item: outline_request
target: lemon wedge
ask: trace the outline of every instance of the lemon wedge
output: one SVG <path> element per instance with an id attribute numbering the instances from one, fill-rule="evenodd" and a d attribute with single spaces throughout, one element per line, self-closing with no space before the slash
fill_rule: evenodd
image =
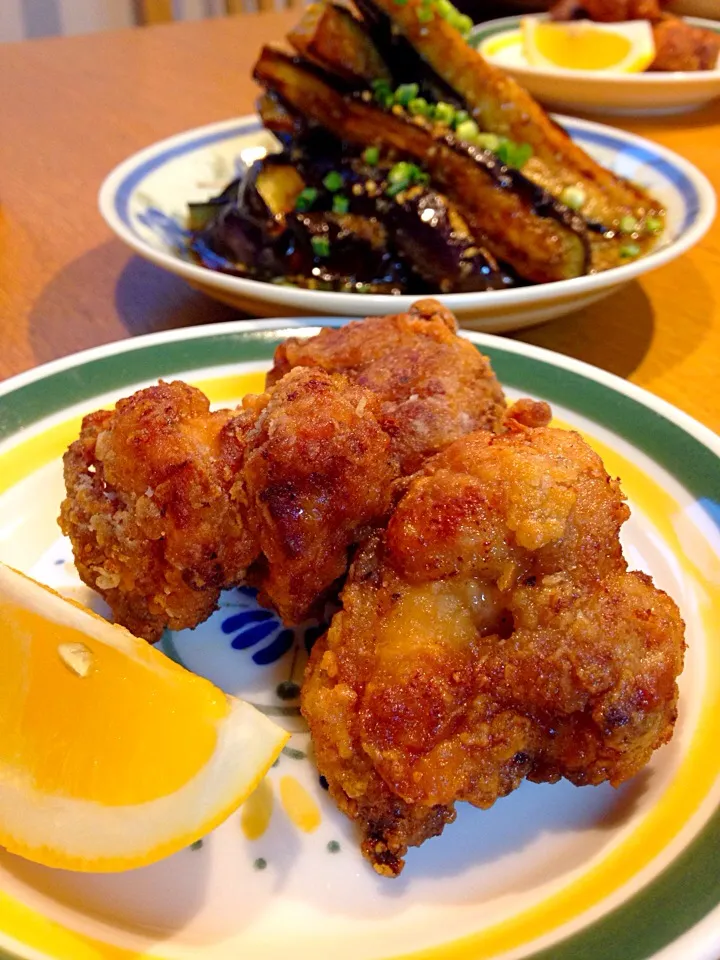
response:
<path id="1" fill-rule="evenodd" d="M 142 866 L 175 852 L 205 835 L 237 808 L 258 785 L 288 739 L 289 735 L 249 704 L 226 695 L 209 682 L 186 671 L 144 641 L 12 569 L 0 563 L 0 847 L 48 866 L 85 871 L 114 871 Z"/>
<path id="2" fill-rule="evenodd" d="M 597 23 L 587 20 L 564 23 L 555 23 L 528 17 L 522 19 L 522 34 L 525 57 L 530 65 L 539 67 L 626 73 L 643 72 L 655 58 L 655 46 L 650 22 L 641 20 L 616 23 Z"/>

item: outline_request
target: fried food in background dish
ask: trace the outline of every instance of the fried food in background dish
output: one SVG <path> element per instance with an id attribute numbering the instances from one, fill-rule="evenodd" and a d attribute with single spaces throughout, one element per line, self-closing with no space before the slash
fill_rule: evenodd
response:
<path id="1" fill-rule="evenodd" d="M 718 58 L 720 54 L 720 35 L 714 31 L 696 27 L 678 18 L 668 16 L 653 25 L 653 33 L 656 46 L 656 57 L 649 69 L 655 71 L 694 71 L 715 69 L 718 65 Z"/>
<path id="2" fill-rule="evenodd" d="M 550 8 L 550 16 L 554 19 L 562 21 L 583 18 L 605 23 L 622 22 L 633 20 L 646 20 L 655 21 L 660 19 L 663 15 L 662 8 L 667 5 L 668 0 L 560 0 Z"/>
<path id="3" fill-rule="evenodd" d="M 233 411 L 210 412 L 208 399 L 198 390 L 179 381 L 152 386 L 118 402 L 113 411 L 98 411 L 84 418 L 79 439 L 72 444 L 63 459 L 67 495 L 61 507 L 60 526 L 71 542 L 80 578 L 108 601 L 116 620 L 136 635 L 155 642 L 166 626 L 176 630 L 197 625 L 214 611 L 221 589 L 238 581 L 257 552 L 254 536 L 244 526 L 228 495 L 240 464 L 240 450 L 226 451 L 221 441 L 222 429 L 233 416 Z"/>
<path id="4" fill-rule="evenodd" d="M 629 512 L 618 484 L 607 475 L 600 459 L 576 433 L 510 421 L 504 435 L 476 432 L 455 442 L 415 476 L 394 512 L 385 533 L 377 533 L 357 555 L 342 595 L 343 607 L 311 654 L 302 695 L 302 710 L 311 730 L 318 766 L 340 808 L 361 826 L 363 852 L 379 873 L 392 877 L 400 873 L 407 848 L 441 832 L 460 800 L 486 809 L 526 779 L 552 783 L 563 777 L 578 785 L 609 782 L 616 786 L 637 773 L 672 735 L 684 648 L 684 626 L 674 602 L 641 573 L 627 571 L 618 533 Z"/>
<path id="5" fill-rule="evenodd" d="M 437 453 L 457 438 L 477 429 L 498 430 L 506 413 L 504 395 L 487 359 L 468 341 L 457 335 L 457 324 L 451 312 L 436 301 L 428 299 L 417 302 L 408 313 L 350 323 L 338 329 L 327 328 L 310 339 L 291 338 L 278 347 L 273 368 L 268 375 L 268 384 L 272 385 L 294 367 L 303 366 L 343 373 L 379 397 L 379 422 L 392 439 L 392 447 L 404 476 L 419 468 L 427 457 Z"/>
<path id="6" fill-rule="evenodd" d="M 392 482 L 399 476 L 390 438 L 380 422 L 380 401 L 377 395 L 342 376 L 317 369 L 296 368 L 276 383 L 265 396 L 249 398 L 244 405 L 253 422 L 249 430 L 241 420 L 245 450 L 243 466 L 231 495 L 242 512 L 245 526 L 253 532 L 261 554 L 247 575 L 248 582 L 260 588 L 260 601 L 274 607 L 286 623 L 297 623 L 318 612 L 330 588 L 347 570 L 349 549 L 389 514 Z"/>

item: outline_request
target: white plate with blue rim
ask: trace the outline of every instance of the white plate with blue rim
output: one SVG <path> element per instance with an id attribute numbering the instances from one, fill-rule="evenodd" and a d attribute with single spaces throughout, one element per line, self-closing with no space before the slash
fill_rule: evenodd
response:
<path id="1" fill-rule="evenodd" d="M 362 316 L 407 310 L 417 297 L 319 291 L 231 276 L 194 263 L 186 249 L 187 202 L 201 202 L 219 193 L 243 168 L 279 145 L 256 116 L 247 116 L 194 129 L 152 145 L 124 161 L 105 179 L 99 194 L 100 211 L 111 229 L 140 256 L 183 278 L 212 297 L 255 316 L 343 315 Z M 607 271 L 555 283 L 491 291 L 437 295 L 454 311 L 461 325 L 485 332 L 504 332 L 535 325 L 566 314 L 606 297 L 624 284 L 679 257 L 699 241 L 713 222 L 717 204 L 712 186 L 698 169 L 675 153 L 645 139 L 611 127 L 563 116 L 556 117 L 573 139 L 602 165 L 646 187 L 667 209 L 667 224 L 662 240 L 649 255 Z"/>
<path id="2" fill-rule="evenodd" d="M 689 72 L 666 72 L 612 73 L 603 71 L 551 68 L 530 65 L 525 55 L 522 38 L 521 17 L 515 16 L 495 20 L 475 26 L 468 40 L 485 58 L 512 76 L 539 101 L 556 109 L 618 115 L 643 116 L 671 114 L 695 109 L 720 96 L 720 69 Z M 720 23 L 686 16 L 687 23 L 720 33 Z M 547 19 L 547 15 L 541 14 L 532 19 Z"/>

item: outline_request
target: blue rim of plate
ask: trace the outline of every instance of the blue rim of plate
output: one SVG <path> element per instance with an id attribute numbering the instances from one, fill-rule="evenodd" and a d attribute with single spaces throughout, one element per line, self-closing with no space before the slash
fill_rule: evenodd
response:
<path id="1" fill-rule="evenodd" d="M 588 129 L 573 122 L 571 118 L 563 118 L 563 126 L 572 139 L 613 150 L 619 154 L 639 163 L 650 165 L 674 187 L 682 198 L 685 206 L 683 222 L 679 232 L 684 233 L 693 225 L 700 212 L 700 199 L 696 186 L 684 171 L 675 166 L 668 160 L 647 148 L 628 142 L 624 137 Z M 229 128 L 211 133 L 199 133 L 197 137 L 172 145 L 150 157 L 131 170 L 118 185 L 113 200 L 115 213 L 126 228 L 136 233 L 129 210 L 132 195 L 139 184 L 150 174 L 170 161 L 198 150 L 236 137 L 265 131 L 260 120 L 249 119 Z"/>

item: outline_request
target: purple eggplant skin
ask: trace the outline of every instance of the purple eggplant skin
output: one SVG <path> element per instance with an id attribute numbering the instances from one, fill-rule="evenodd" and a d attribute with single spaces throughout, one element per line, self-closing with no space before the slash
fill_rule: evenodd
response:
<path id="1" fill-rule="evenodd" d="M 442 293 L 483 291 L 505 289 L 515 285 L 513 280 L 487 251 L 475 243 L 473 239 L 455 220 L 453 209 L 444 197 L 433 190 L 416 187 L 390 201 L 384 218 L 392 235 L 393 244 L 402 258 L 408 262 L 432 288 L 437 289 Z"/>
<path id="2" fill-rule="evenodd" d="M 281 155 L 272 155 L 255 162 L 234 194 L 237 199 L 222 206 L 203 229 L 195 232 L 190 242 L 190 250 L 200 263 L 217 271 L 272 282 L 288 281 L 298 285 L 327 289 L 398 294 L 409 291 L 426 293 L 424 282 L 395 257 L 388 246 L 386 229 L 377 219 L 356 214 L 333 214 L 329 209 L 306 212 L 270 209 L 258 186 L 264 176 L 277 166 L 279 176 L 288 165 L 288 157 Z M 327 240 L 327 250 L 313 247 L 313 237 Z M 326 198 L 326 209 L 333 200 L 329 194 Z"/>
<path id="3" fill-rule="evenodd" d="M 399 260 L 404 260 L 427 284 L 431 291 L 444 293 L 495 290 L 516 286 L 517 282 L 486 249 L 476 242 L 454 204 L 430 185 L 415 186 L 394 197 L 386 195 L 388 169 L 369 166 L 359 157 L 350 157 L 340 144 L 333 144 L 325 133 L 317 133 L 306 141 L 298 140 L 291 146 L 289 156 L 308 184 L 321 189 L 324 177 L 333 170 L 342 174 L 345 183 L 344 192 L 348 198 L 350 211 L 366 217 L 379 219 L 388 229 L 389 241 Z"/>

